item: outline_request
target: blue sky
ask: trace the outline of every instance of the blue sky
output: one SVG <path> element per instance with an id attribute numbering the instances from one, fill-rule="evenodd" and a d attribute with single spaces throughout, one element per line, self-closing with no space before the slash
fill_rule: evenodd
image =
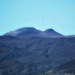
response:
<path id="1" fill-rule="evenodd" d="M 58 32 L 59 32 L 65 35 L 74 35 L 75 33 L 75 0 L 0 0 L 0 35 L 4 34 L 5 33 L 19 28 L 26 27 L 33 27 L 41 29 L 39 30 L 43 30 L 47 29 L 52 28 Z"/>

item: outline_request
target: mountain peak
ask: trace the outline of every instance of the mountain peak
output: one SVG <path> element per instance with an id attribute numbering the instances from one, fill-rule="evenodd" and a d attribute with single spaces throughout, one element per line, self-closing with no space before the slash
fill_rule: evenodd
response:
<path id="1" fill-rule="evenodd" d="M 44 31 L 46 32 L 56 32 L 52 29 L 48 29 L 46 30 Z"/>
<path id="2" fill-rule="evenodd" d="M 48 29 L 44 31 L 41 31 L 33 27 L 22 27 L 24 28 L 17 29 L 17 30 L 6 33 L 5 35 L 10 35 L 18 38 L 22 38 L 26 39 L 34 37 L 48 37 L 49 38 L 50 37 L 61 36 L 61 34 L 52 29 Z"/>
<path id="3" fill-rule="evenodd" d="M 16 30 L 19 31 L 24 31 L 33 30 L 37 30 L 33 27 L 24 27 Z"/>
<path id="4" fill-rule="evenodd" d="M 45 34 L 49 37 L 58 37 L 63 35 L 57 32 L 53 29 L 48 29 L 44 31 L 44 35 Z"/>
<path id="5" fill-rule="evenodd" d="M 20 38 L 30 38 L 38 35 L 41 31 L 37 30 L 36 28 L 30 27 L 25 27 L 18 29 L 7 33 L 4 35 L 9 35 Z"/>

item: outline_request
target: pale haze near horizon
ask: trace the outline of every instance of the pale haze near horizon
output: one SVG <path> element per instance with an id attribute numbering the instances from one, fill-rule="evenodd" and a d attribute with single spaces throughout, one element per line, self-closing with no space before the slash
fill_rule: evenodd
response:
<path id="1" fill-rule="evenodd" d="M 32 27 L 37 28 L 41 30 L 43 30 L 51 28 L 60 33 L 66 35 L 74 35 L 75 33 L 75 0 L 0 0 L 0 35 L 6 34 L 5 33 L 19 28 L 26 27 Z"/>

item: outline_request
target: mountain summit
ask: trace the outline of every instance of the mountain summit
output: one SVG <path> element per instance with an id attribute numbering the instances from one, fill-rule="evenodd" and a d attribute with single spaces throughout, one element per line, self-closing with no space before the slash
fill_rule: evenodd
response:
<path id="1" fill-rule="evenodd" d="M 15 36 L 16 37 L 25 39 L 28 38 L 36 37 L 41 31 L 38 30 L 32 27 L 23 27 L 25 28 L 21 28 L 7 33 L 4 35 L 8 35 Z"/>
<path id="2" fill-rule="evenodd" d="M 63 35 L 59 33 L 52 29 L 48 29 L 43 32 L 47 37 L 58 37 L 63 36 Z"/>
<path id="3" fill-rule="evenodd" d="M 44 31 L 48 32 L 54 32 L 54 30 L 52 29 L 48 29 Z"/>
<path id="4" fill-rule="evenodd" d="M 44 31 L 41 31 L 36 29 L 32 27 L 23 27 L 25 28 L 21 28 L 7 33 L 4 35 L 9 35 L 14 36 L 18 38 L 26 39 L 36 37 L 44 37 L 48 38 L 52 37 L 56 37 L 63 36 L 61 34 L 57 32 L 52 29 L 48 29 Z"/>

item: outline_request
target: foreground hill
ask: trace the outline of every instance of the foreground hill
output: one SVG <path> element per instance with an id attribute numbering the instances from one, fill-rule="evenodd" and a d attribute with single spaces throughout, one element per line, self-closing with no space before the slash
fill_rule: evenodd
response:
<path id="1" fill-rule="evenodd" d="M 61 71 L 69 73 L 74 73 L 75 75 L 75 60 L 70 60 L 70 61 L 59 66 L 55 68 L 55 72 L 60 72 L 58 71 L 63 72 Z"/>
<path id="2" fill-rule="evenodd" d="M 54 71 L 54 69 L 62 65 L 67 63 L 68 62 L 73 59 L 74 61 L 75 59 L 75 37 L 55 37 L 51 38 L 39 37 L 34 37 L 29 39 L 23 40 L 25 39 L 19 39 L 19 38 L 7 35 L 5 36 L 1 36 L 0 39 L 0 71 L 2 74 L 7 73 L 7 74 L 8 75 L 8 74 L 11 75 L 10 73 L 14 74 L 13 75 L 17 74 L 18 75 L 18 74 L 23 75 L 40 75 L 44 74 L 43 75 L 49 71 L 52 71 L 50 70 Z"/>

